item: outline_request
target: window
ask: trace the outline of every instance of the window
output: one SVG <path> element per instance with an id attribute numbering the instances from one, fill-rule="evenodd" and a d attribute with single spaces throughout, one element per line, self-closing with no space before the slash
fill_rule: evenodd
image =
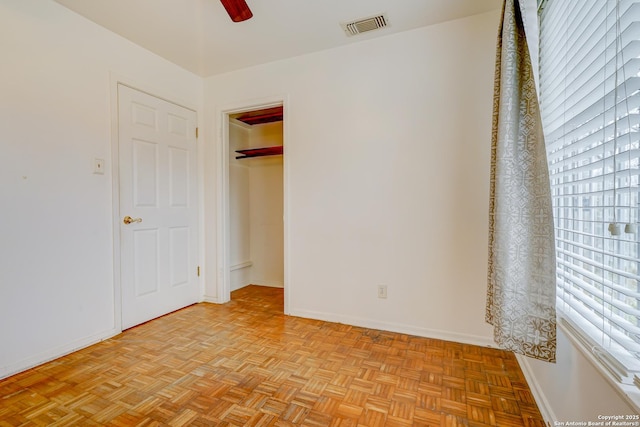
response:
<path id="1" fill-rule="evenodd" d="M 556 234 L 557 280 L 558 310 L 570 329 L 574 329 L 621 383 L 631 384 L 640 374 L 640 230 L 638 226 L 640 142 L 640 0 L 547 0 L 540 7 L 540 95 L 550 173 Z"/>

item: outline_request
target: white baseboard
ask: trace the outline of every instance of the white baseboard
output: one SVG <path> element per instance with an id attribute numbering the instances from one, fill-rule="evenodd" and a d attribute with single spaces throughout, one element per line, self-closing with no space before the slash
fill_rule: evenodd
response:
<path id="1" fill-rule="evenodd" d="M 495 344 L 490 337 L 486 337 L 418 327 L 410 325 L 382 321 L 352 316 L 348 316 L 332 313 L 319 312 L 304 310 L 294 310 L 289 314 L 294 316 L 350 325 L 393 332 L 407 334 L 427 338 L 431 338 L 457 342 L 461 343 L 495 348 Z"/>
<path id="2" fill-rule="evenodd" d="M 61 346 L 51 349 L 39 354 L 9 365 L 0 367 L 0 379 L 6 378 L 64 356 L 105 340 L 121 333 L 119 329 L 112 329 L 87 337 L 83 338 Z"/>
<path id="3" fill-rule="evenodd" d="M 218 297 L 211 296 L 207 295 L 204 295 L 201 300 L 201 302 L 208 303 L 220 304 L 222 303 Z"/>
<path id="4" fill-rule="evenodd" d="M 555 415 L 549 402 L 534 374 L 528 359 L 527 357 L 519 354 L 515 354 L 517 360 L 519 364 L 527 382 L 543 418 L 548 427 L 553 425 L 552 421 L 558 419 Z"/>
<path id="5" fill-rule="evenodd" d="M 233 271 L 245 268 L 250 267 L 253 265 L 253 262 L 249 260 L 250 261 L 246 261 L 230 266 L 230 271 Z"/>
<path id="6" fill-rule="evenodd" d="M 284 284 L 282 281 L 274 280 L 252 280 L 251 284 L 259 286 L 271 287 L 280 288 L 284 288 Z"/>

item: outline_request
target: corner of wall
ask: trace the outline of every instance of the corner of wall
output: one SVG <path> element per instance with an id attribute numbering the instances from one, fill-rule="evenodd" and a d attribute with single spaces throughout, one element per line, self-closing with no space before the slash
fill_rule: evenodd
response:
<path id="1" fill-rule="evenodd" d="M 516 354 L 516 358 L 519 364 L 540 411 L 543 418 L 547 425 L 552 426 L 552 420 L 556 420 L 558 419 L 555 415 L 549 402 L 541 386 L 537 380 L 534 374 L 528 358 L 522 355 Z"/>

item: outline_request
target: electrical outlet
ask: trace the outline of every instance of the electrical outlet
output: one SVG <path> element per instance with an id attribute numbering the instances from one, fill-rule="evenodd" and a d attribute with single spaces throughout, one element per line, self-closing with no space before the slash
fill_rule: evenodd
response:
<path id="1" fill-rule="evenodd" d="M 378 294 L 377 292 L 378 298 L 386 299 L 387 297 L 387 286 L 385 285 L 379 285 L 378 288 Z"/>
<path id="2" fill-rule="evenodd" d="M 105 163 L 104 159 L 95 158 L 94 161 L 94 169 L 93 173 L 96 174 L 100 174 L 100 175 L 104 174 Z"/>

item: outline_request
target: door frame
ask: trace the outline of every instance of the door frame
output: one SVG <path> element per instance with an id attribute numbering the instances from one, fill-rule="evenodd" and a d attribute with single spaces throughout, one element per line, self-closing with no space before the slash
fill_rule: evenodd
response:
<path id="1" fill-rule="evenodd" d="M 196 116 L 196 126 L 199 127 L 199 118 L 201 110 L 186 102 L 176 100 L 174 96 L 140 82 L 118 74 L 111 71 L 109 76 L 110 104 L 110 117 L 111 135 L 110 142 L 111 154 L 112 199 L 113 273 L 114 320 L 113 327 L 118 332 L 122 332 L 122 295 L 121 262 L 120 211 L 119 139 L 118 92 L 118 86 L 122 85 L 195 112 Z M 197 190 L 197 204 L 198 218 L 196 226 L 198 227 L 197 259 L 198 265 L 202 266 L 204 253 L 203 246 L 204 242 L 202 202 L 203 174 L 200 164 L 201 143 L 200 139 L 196 138 Z M 198 279 L 198 286 L 200 290 L 201 299 L 204 294 L 204 285 L 202 274 Z"/>
<path id="2" fill-rule="evenodd" d="M 291 284 L 289 280 L 290 251 L 289 238 L 289 190 L 288 179 L 290 162 L 287 155 L 289 120 L 289 103 L 287 97 L 281 95 L 250 101 L 242 102 L 220 108 L 217 113 L 217 127 L 219 131 L 219 136 L 216 153 L 218 160 L 217 183 L 216 236 L 218 274 L 217 287 L 218 303 L 225 303 L 230 301 L 230 284 L 231 280 L 230 263 L 230 197 L 229 124 L 230 115 L 278 106 L 283 106 L 283 150 L 285 154 L 283 158 L 283 224 L 284 234 L 283 238 L 284 248 L 284 314 L 290 314 L 290 301 L 293 293 Z"/>

